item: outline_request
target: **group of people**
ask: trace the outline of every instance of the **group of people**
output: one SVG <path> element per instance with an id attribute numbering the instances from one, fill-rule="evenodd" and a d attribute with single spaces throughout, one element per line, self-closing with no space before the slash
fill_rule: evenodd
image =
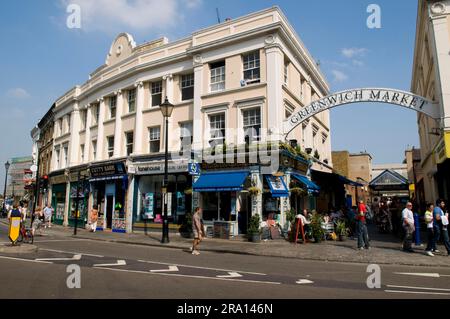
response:
<path id="1" fill-rule="evenodd" d="M 448 212 L 444 209 L 446 208 L 445 203 L 442 199 L 437 200 L 435 207 L 432 203 L 427 204 L 427 209 L 424 216 L 425 222 L 427 226 L 427 241 L 426 254 L 430 256 L 434 256 L 434 253 L 439 253 L 439 250 L 437 248 L 437 244 L 441 238 L 447 251 L 447 255 L 450 255 L 450 241 L 448 232 L 449 216 Z"/>
<path id="2" fill-rule="evenodd" d="M 41 227 L 48 228 L 52 226 L 51 222 L 53 214 L 53 209 L 50 203 L 42 210 L 39 206 L 35 209 L 33 218 L 32 219 L 31 230 L 34 237 L 36 230 L 39 230 L 41 233 Z M 17 203 L 16 201 L 11 207 L 7 209 L 8 213 L 7 214 L 7 218 L 9 219 L 13 217 L 20 217 L 23 225 L 25 224 L 27 218 L 29 217 L 28 206 L 26 203 L 21 202 Z"/>

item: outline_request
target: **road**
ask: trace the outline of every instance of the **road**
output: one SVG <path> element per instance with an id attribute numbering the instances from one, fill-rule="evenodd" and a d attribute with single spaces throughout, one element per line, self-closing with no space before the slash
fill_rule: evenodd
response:
<path id="1" fill-rule="evenodd" d="M 355 263 L 338 263 L 208 252 L 203 252 L 198 256 L 191 255 L 189 251 L 184 250 L 105 242 L 47 235 L 49 236 L 36 237 L 35 244 L 39 248 L 37 252 L 22 254 L 12 254 L 0 253 L 0 284 L 9 289 L 0 289 L 0 298 L 150 298 L 179 299 L 183 298 L 196 299 L 210 298 L 227 299 L 261 299 L 350 298 L 388 298 L 450 298 L 450 269 L 441 267 L 434 268 L 391 265 L 381 265 L 381 287 L 370 289 L 366 283 L 368 276 L 367 265 Z M 80 265 L 80 288 L 69 288 L 67 282 L 72 273 L 68 271 L 68 265 Z M 0 242 L 5 243 L 7 238 L 7 228 L 0 223 Z"/>

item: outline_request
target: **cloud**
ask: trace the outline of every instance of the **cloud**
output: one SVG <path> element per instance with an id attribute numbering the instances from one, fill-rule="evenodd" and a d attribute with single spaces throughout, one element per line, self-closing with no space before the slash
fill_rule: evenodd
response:
<path id="1" fill-rule="evenodd" d="M 19 99 L 25 99 L 30 97 L 31 96 L 25 89 L 21 88 L 15 88 L 8 90 L 7 95 L 9 97 Z"/>
<path id="2" fill-rule="evenodd" d="M 356 59 L 352 61 L 353 65 L 359 67 L 360 67 L 364 66 L 364 62 L 359 60 L 356 60 Z"/>
<path id="3" fill-rule="evenodd" d="M 189 9 L 196 8 L 202 4 L 202 0 L 136 0 L 132 1 L 128 0 L 94 0 L 60 0 L 62 6 L 65 8 L 70 4 L 76 4 L 80 6 L 81 10 L 81 30 L 86 31 L 101 31 L 109 33 L 116 33 L 126 31 L 135 31 L 146 30 L 150 31 L 155 29 L 159 31 L 168 29 L 177 25 L 185 12 L 180 7 L 184 6 Z M 64 15 L 66 18 L 71 14 L 64 11 Z"/>
<path id="4" fill-rule="evenodd" d="M 348 76 L 344 73 L 340 71 L 336 70 L 332 70 L 332 73 L 334 77 L 334 81 L 337 82 L 343 82 L 347 80 L 348 78 Z"/>
<path id="5" fill-rule="evenodd" d="M 349 58 L 351 58 L 359 56 L 362 56 L 369 50 L 365 48 L 343 48 L 342 50 L 341 48 L 341 53 L 344 57 Z"/>

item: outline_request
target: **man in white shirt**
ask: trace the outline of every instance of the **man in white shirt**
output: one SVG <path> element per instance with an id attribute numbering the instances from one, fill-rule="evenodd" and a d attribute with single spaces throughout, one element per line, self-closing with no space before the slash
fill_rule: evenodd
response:
<path id="1" fill-rule="evenodd" d="M 414 252 L 411 246 L 412 246 L 412 235 L 415 230 L 414 221 L 414 216 L 412 210 L 412 203 L 408 201 L 405 208 L 402 212 L 402 219 L 403 225 L 405 232 L 405 236 L 403 244 L 403 250 L 407 252 Z"/>

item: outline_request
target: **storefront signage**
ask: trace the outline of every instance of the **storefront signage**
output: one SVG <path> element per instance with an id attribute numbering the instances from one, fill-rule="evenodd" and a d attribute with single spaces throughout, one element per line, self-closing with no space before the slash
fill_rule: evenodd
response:
<path id="1" fill-rule="evenodd" d="M 200 173 L 200 167 L 199 163 L 189 163 L 188 166 L 188 171 L 190 175 L 199 175 Z"/>
<path id="2" fill-rule="evenodd" d="M 135 174 L 138 175 L 164 174 L 165 164 L 163 163 L 149 163 L 147 164 L 140 164 L 135 167 Z M 188 163 L 169 163 L 168 170 L 169 173 L 173 173 L 186 172 L 188 171 Z"/>
<path id="3" fill-rule="evenodd" d="M 118 163 L 114 163 L 97 166 L 94 166 L 90 167 L 90 171 L 91 177 L 92 178 L 106 177 L 116 175 L 122 175 L 126 174 L 125 166 L 124 163 L 120 162 Z"/>
<path id="4" fill-rule="evenodd" d="M 442 163 L 448 158 L 450 158 L 450 132 L 446 132 L 443 137 L 437 145 L 435 149 L 435 160 L 437 164 L 441 164 Z"/>
<path id="5" fill-rule="evenodd" d="M 439 118 L 439 109 L 434 102 L 428 100 L 420 96 L 415 95 L 411 93 L 393 89 L 370 88 L 354 89 L 334 93 L 318 100 L 298 110 L 283 123 L 283 133 L 287 134 L 304 121 L 318 113 L 331 108 L 342 105 L 351 103 L 368 102 L 388 103 L 408 108 L 415 111 L 424 113 L 429 116 L 436 119 Z"/>

